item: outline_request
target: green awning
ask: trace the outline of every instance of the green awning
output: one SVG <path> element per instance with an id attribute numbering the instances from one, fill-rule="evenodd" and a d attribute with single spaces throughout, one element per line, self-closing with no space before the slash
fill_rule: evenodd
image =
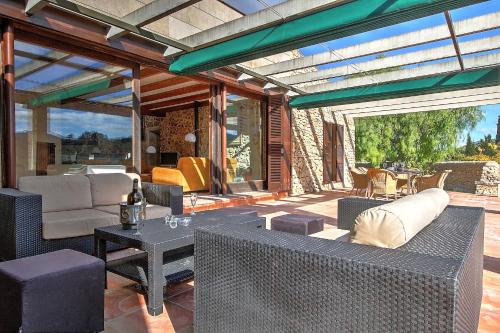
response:
<path id="1" fill-rule="evenodd" d="M 293 20 L 204 48 L 181 55 L 170 64 L 169 69 L 172 73 L 190 74 L 239 63 L 307 46 L 376 29 L 395 24 L 431 15 L 456 8 L 486 1 L 487 0 L 354 0 L 345 4 Z"/>
<path id="2" fill-rule="evenodd" d="M 65 88 L 42 95 L 34 98 L 28 102 L 28 105 L 33 108 L 34 108 L 71 98 L 99 91 L 108 89 L 110 85 L 111 81 L 109 78 L 104 80 L 90 82 L 76 86 Z"/>
<path id="3" fill-rule="evenodd" d="M 419 79 L 407 80 L 375 85 L 343 89 L 306 95 L 296 96 L 291 99 L 289 105 L 294 108 L 303 109 L 364 102 L 402 97 L 407 97 L 417 95 L 483 87 L 500 85 L 500 67 L 489 68 L 443 75 L 438 75 Z"/>

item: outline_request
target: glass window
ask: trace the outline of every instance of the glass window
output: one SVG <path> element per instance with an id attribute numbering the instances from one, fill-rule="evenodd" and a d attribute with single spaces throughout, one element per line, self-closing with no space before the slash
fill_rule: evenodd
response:
<path id="1" fill-rule="evenodd" d="M 132 162 L 132 95 L 129 69 L 80 56 L 73 55 L 20 41 L 15 41 L 16 104 L 16 176 L 38 175 L 75 174 L 89 172 L 89 166 L 95 169 L 101 166 L 114 165 L 130 166 Z"/>
<path id="2" fill-rule="evenodd" d="M 226 122 L 227 162 L 227 183 L 240 183 L 258 180 L 264 180 L 265 176 L 264 172 L 263 153 L 263 125 L 260 101 L 235 95 L 228 95 L 227 100 Z"/>

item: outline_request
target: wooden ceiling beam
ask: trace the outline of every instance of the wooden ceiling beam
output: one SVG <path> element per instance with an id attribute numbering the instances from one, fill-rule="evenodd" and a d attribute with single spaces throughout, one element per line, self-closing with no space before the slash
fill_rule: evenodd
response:
<path id="1" fill-rule="evenodd" d="M 141 99 L 141 103 L 145 103 L 154 101 L 166 98 L 174 97 L 180 95 L 182 95 L 208 89 L 210 85 L 204 84 L 196 84 L 194 85 L 193 85 L 176 89 L 167 91 L 152 95 L 142 97 Z"/>
<path id="2" fill-rule="evenodd" d="M 154 109 L 153 111 L 160 111 L 165 108 L 177 105 L 200 100 L 207 100 L 209 97 L 209 92 L 208 92 L 200 94 L 194 95 L 173 99 L 161 102 L 148 105 L 145 105 L 141 107 L 141 111 L 146 111 Z"/>
<path id="3" fill-rule="evenodd" d="M 194 109 L 195 105 L 195 102 L 189 102 L 191 103 L 180 104 L 175 106 L 164 108 L 158 111 L 159 110 L 147 111 L 143 112 L 142 115 L 147 115 L 160 117 L 164 117 L 166 113 L 171 112 L 177 111 L 184 110 Z M 199 107 L 209 106 L 209 101 L 207 100 L 203 100 L 205 101 L 197 101 Z"/>
<path id="4" fill-rule="evenodd" d="M 174 85 L 189 82 L 193 80 L 187 77 L 175 77 L 173 78 L 168 79 L 160 81 L 159 81 L 141 86 L 141 93 L 145 93 L 163 88 Z"/>

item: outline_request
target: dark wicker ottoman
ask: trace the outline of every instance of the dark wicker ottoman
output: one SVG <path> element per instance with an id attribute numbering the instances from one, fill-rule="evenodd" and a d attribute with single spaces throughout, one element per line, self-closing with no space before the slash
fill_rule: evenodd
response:
<path id="1" fill-rule="evenodd" d="M 288 214 L 286 215 L 278 216 L 271 219 L 271 230 L 286 232 L 291 233 L 304 235 L 308 235 L 322 231 L 323 231 L 324 224 L 323 219 L 319 217 L 313 216 L 294 214 Z"/>
<path id="2" fill-rule="evenodd" d="M 105 268 L 103 260 L 72 250 L 62 250 L 54 252 L 0 263 L 0 294 L 2 298 L 0 305 L 0 332 L 98 332 L 104 330 L 104 278 Z"/>

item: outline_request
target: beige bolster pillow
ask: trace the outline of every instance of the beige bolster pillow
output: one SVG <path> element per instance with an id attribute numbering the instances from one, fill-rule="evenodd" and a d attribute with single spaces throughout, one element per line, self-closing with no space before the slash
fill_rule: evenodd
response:
<path id="1" fill-rule="evenodd" d="M 421 230 L 439 216 L 449 203 L 449 196 L 444 190 L 436 188 L 432 188 L 377 207 L 372 208 L 363 212 L 356 218 L 351 236 L 351 243 L 370 245 L 387 248 L 396 248 L 405 244 Z"/>

